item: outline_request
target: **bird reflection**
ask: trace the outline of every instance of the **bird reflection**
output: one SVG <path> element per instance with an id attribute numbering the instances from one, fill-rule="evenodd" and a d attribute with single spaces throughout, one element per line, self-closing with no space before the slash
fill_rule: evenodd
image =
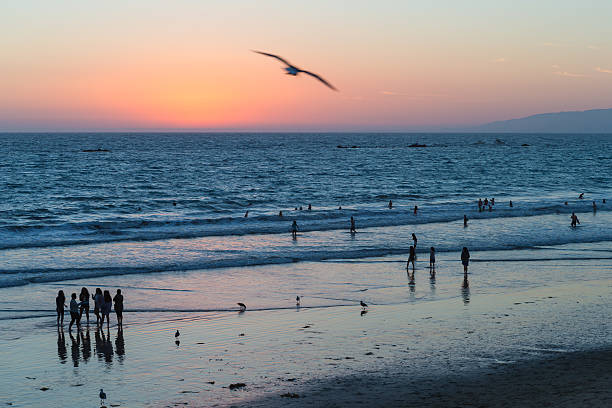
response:
<path id="1" fill-rule="evenodd" d="M 58 333 L 57 345 L 58 349 L 58 356 L 61 364 L 65 364 L 65 363 L 67 359 L 67 351 L 65 341 L 65 336 L 62 328 L 58 327 L 57 333 Z"/>

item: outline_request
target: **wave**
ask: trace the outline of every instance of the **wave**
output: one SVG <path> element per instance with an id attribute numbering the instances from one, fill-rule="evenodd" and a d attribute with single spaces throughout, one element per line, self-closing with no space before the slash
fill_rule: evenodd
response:
<path id="1" fill-rule="evenodd" d="M 308 211 L 293 210 L 285 212 L 283 217 L 271 212 L 253 210 L 249 218 L 242 215 L 211 217 L 209 213 L 190 214 L 182 217 L 162 218 L 160 216 L 140 217 L 133 214 L 96 221 L 70 222 L 61 224 L 37 223 L 33 222 L 0 226 L 0 250 L 7 249 L 81 245 L 126 241 L 151 241 L 167 239 L 258 234 L 277 234 L 289 232 L 292 220 L 297 220 L 301 232 L 340 230 L 348 228 L 348 218 L 355 216 L 358 228 L 364 228 L 427 224 L 462 220 L 465 213 L 470 219 L 486 219 L 539 216 L 537 215 L 592 211 L 590 202 L 573 202 L 569 205 L 557 204 L 541 201 L 518 203 L 512 208 L 500 203 L 491 211 L 478 212 L 473 203 L 459 202 L 441 202 L 421 205 L 417 216 L 413 214 L 413 207 L 403 206 L 395 207 L 391 210 L 384 208 L 374 209 L 363 206 L 347 207 L 342 209 L 330 208 Z M 602 203 L 600 211 L 609 210 Z"/>
<path id="2" fill-rule="evenodd" d="M 229 258 L 225 257 L 187 261 L 175 261 L 143 266 L 119 266 L 70 268 L 0 269 L 0 287 L 8 287 L 21 286 L 33 283 L 44 283 L 109 276 L 166 272 L 205 270 L 222 268 L 282 264 L 308 261 L 351 262 L 360 262 L 360 259 L 381 257 L 391 255 L 405 255 L 408 251 L 407 245 L 393 247 L 387 246 L 376 248 L 342 249 L 312 249 L 311 247 L 286 253 L 273 251 L 257 253 L 247 251 L 234 257 Z M 529 248 L 540 249 L 539 247 L 566 244 L 571 242 L 590 243 L 612 241 L 612 231 L 608 231 L 597 236 L 583 237 L 576 237 L 572 239 L 559 239 L 554 236 L 536 237 L 527 245 L 515 246 L 493 242 L 486 244 L 481 243 L 475 246 L 481 251 L 504 251 Z M 555 257 L 535 257 L 530 258 L 492 257 L 471 258 L 471 262 L 538 262 L 556 260 L 568 261 L 583 260 L 612 260 L 612 256 L 594 256 L 586 254 L 580 258 L 574 255 Z M 436 247 L 437 253 L 458 251 L 456 245 L 440 245 Z M 366 262 L 394 262 L 403 264 L 405 260 L 366 260 Z M 427 248 L 418 248 L 417 254 L 429 253 Z"/>

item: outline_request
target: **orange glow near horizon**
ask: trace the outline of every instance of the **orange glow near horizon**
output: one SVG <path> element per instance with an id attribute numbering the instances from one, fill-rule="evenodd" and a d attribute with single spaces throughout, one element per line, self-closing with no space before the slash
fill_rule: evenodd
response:
<path id="1" fill-rule="evenodd" d="M 474 124 L 544 112 L 612 107 L 612 30 L 608 23 L 612 7 L 603 1 L 591 9 L 578 10 L 569 2 L 555 2 L 557 14 L 553 20 L 546 5 L 519 2 L 512 7 L 481 1 L 459 7 L 452 2 L 429 3 L 384 1 L 376 6 L 364 1 L 329 3 L 287 6 L 276 0 L 230 4 L 219 2 L 169 4 L 161 1 L 134 1 L 129 7 L 111 0 L 107 6 L 59 1 L 55 4 L 0 4 L 0 23 L 8 35 L 1 36 L 3 74 L 0 78 L 0 130 L 141 129 L 251 129 L 394 130 Z M 337 94 L 304 74 L 294 78 L 283 74 L 281 62 L 250 52 L 253 48 L 280 54 L 298 66 L 318 73 L 341 90 Z"/>

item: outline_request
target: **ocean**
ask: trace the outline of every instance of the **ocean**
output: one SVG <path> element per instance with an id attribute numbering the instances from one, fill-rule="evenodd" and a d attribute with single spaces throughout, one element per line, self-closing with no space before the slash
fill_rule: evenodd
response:
<path id="1" fill-rule="evenodd" d="M 455 251 L 463 246 L 480 249 L 499 250 L 576 242 L 612 241 L 612 228 L 608 228 L 609 204 L 602 204 L 602 199 L 612 196 L 612 138 L 608 135 L 463 134 L 267 134 L 263 133 L 189 134 L 134 133 L 36 134 L 0 134 L 0 287 L 120 274 L 195 270 L 330 259 L 350 259 L 406 253 L 414 230 L 423 238 L 417 250 L 427 252 L 434 245 L 438 252 Z M 597 201 L 599 222 L 569 230 L 569 213 L 592 213 L 592 200 Z M 478 233 L 455 227 L 464 214 L 480 225 Z M 477 199 L 496 198 L 492 211 L 478 212 Z M 297 220 L 300 233 L 296 243 L 290 239 L 291 221 Z M 356 219 L 357 239 L 347 234 L 351 215 Z M 409 147 L 415 143 L 428 145 L 421 148 Z"/>

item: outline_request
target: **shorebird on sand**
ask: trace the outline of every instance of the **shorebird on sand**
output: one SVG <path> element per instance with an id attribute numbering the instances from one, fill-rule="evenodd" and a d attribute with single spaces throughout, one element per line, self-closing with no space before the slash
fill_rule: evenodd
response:
<path id="1" fill-rule="evenodd" d="M 368 309 L 368 305 L 362 301 L 360 301 L 360 303 L 361 307 L 365 310 L 367 307 Z"/>
<path id="2" fill-rule="evenodd" d="M 242 312 L 246 311 L 247 308 L 245 304 L 241 302 L 238 302 L 237 304 L 240 308 L 240 312 Z"/>
<path id="3" fill-rule="evenodd" d="M 299 306 L 300 306 L 300 296 L 298 296 L 300 295 L 296 296 L 296 305 Z"/>
<path id="4" fill-rule="evenodd" d="M 337 89 L 332 85 L 320 76 L 316 74 L 309 71 L 303 70 L 293 65 L 281 57 L 280 56 L 260 51 L 252 50 L 254 52 L 262 55 L 271 57 L 283 62 L 286 66 L 284 69 L 287 75 L 297 76 L 300 72 L 311 76 L 315 78 L 331 89 L 337 92 Z"/>
<path id="5" fill-rule="evenodd" d="M 105 393 L 101 387 L 99 394 L 99 396 L 101 400 L 101 406 L 103 406 L 105 401 L 107 397 Z"/>

